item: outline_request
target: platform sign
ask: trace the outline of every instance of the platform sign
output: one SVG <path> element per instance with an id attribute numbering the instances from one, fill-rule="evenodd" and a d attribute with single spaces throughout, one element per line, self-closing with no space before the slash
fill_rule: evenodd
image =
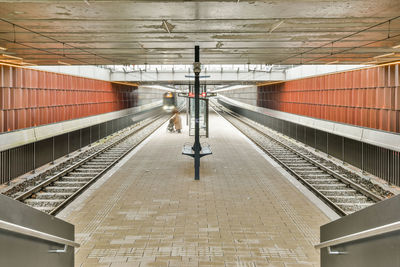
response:
<path id="1" fill-rule="evenodd" d="M 206 129 L 206 137 L 208 137 L 208 100 L 206 97 L 206 86 L 204 86 L 202 92 L 200 89 L 200 80 L 199 75 L 201 71 L 200 54 L 200 48 L 197 44 L 195 47 L 195 60 L 193 64 L 193 71 L 195 74 L 194 90 L 190 90 L 190 85 L 189 87 L 189 91 L 187 99 L 189 105 L 188 110 L 190 114 L 190 132 L 194 129 L 194 145 L 184 145 L 182 152 L 183 155 L 186 155 L 194 158 L 194 179 L 199 181 L 200 177 L 200 158 L 212 154 L 211 147 L 200 144 L 200 132 L 201 128 Z M 202 100 L 200 95 L 200 94 L 203 94 Z M 190 98 L 189 94 L 194 95 Z"/>
<path id="2" fill-rule="evenodd" d="M 200 99 L 199 122 L 199 130 L 200 136 L 204 136 L 208 137 L 208 99 Z M 194 103 L 195 99 L 193 98 L 189 98 L 189 134 L 190 136 L 194 136 L 195 132 L 195 116 L 194 107 L 195 107 Z"/>
<path id="3" fill-rule="evenodd" d="M 213 92 L 202 92 L 199 96 L 200 100 L 203 99 L 208 99 L 209 97 L 213 97 L 217 96 L 217 93 Z M 179 97 L 194 98 L 194 93 L 192 92 L 187 93 L 181 92 L 179 92 L 178 95 Z"/>

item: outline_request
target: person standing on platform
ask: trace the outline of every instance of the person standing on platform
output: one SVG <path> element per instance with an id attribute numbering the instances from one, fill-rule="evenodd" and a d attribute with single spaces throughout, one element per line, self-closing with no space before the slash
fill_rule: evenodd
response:
<path id="1" fill-rule="evenodd" d="M 173 117 L 172 117 L 174 122 L 175 130 L 179 133 L 181 133 L 182 126 L 181 121 L 180 114 L 178 110 L 175 110 L 174 113 L 175 113 Z"/>

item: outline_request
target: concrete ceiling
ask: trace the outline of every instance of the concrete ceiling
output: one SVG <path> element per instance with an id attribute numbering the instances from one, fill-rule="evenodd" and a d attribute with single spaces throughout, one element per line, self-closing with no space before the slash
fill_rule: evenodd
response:
<path id="1" fill-rule="evenodd" d="M 0 1 L 0 47 L 8 48 L 4 53 L 23 58 L 24 61 L 36 64 L 145 64 L 189 64 L 193 62 L 193 45 L 198 44 L 201 48 L 201 62 L 209 64 L 253 63 L 258 64 L 323 64 L 331 62 L 342 64 L 358 64 L 376 60 L 379 62 L 400 60 L 400 48 L 394 49 L 393 46 L 400 44 L 400 17 L 400 0 L 341 0 L 331 1 L 321 0 L 217 1 L 116 1 L 89 0 L 85 1 Z M 0 61 L 18 63 L 18 59 L 0 55 Z M 399 52 L 392 55 L 376 59 L 372 57 L 391 52 Z M 385 21 L 392 19 L 390 24 Z"/>

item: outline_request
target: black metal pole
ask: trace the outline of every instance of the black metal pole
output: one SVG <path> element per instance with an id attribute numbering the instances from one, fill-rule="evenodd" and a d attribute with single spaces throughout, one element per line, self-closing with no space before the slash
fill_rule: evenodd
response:
<path id="1" fill-rule="evenodd" d="M 200 83 L 199 76 L 201 68 L 200 67 L 200 53 L 199 46 L 195 46 L 195 60 L 194 64 L 195 82 L 195 116 L 195 140 L 193 148 L 194 148 L 195 155 L 194 160 L 195 176 L 195 180 L 199 180 L 200 178 L 200 153 L 201 149 L 199 131 L 199 101 Z"/>

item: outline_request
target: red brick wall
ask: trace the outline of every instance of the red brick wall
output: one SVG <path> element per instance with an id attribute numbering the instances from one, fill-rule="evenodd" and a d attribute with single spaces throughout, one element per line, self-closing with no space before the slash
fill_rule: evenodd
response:
<path id="1" fill-rule="evenodd" d="M 400 103 L 399 64 L 391 64 L 393 65 L 380 66 L 357 70 L 319 76 L 266 85 L 258 87 L 257 105 L 263 107 L 316 118 L 383 130 L 394 132 L 400 132 Z"/>
<path id="2" fill-rule="evenodd" d="M 0 132 L 11 131 L 24 128 L 84 117 L 128 108 L 137 105 L 137 87 L 117 84 L 105 81 L 35 70 L 0 65 Z"/>

